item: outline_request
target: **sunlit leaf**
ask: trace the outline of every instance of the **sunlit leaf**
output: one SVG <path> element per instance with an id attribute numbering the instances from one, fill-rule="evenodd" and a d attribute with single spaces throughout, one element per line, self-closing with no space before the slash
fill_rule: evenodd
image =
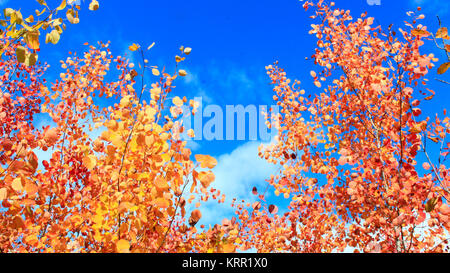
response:
<path id="1" fill-rule="evenodd" d="M 59 7 L 57 9 L 58 11 L 63 10 L 65 9 L 67 4 L 66 0 L 63 0 Z"/>
<path id="2" fill-rule="evenodd" d="M 129 241 L 121 239 L 122 240 L 119 240 L 116 244 L 117 251 L 121 253 L 128 253 L 130 249 L 130 245 Z"/>
<path id="3" fill-rule="evenodd" d="M 30 49 L 36 50 L 39 49 L 40 46 L 39 41 L 39 31 L 35 30 L 36 31 L 31 31 L 26 33 L 25 37 L 25 41 L 27 45 Z"/>
<path id="4" fill-rule="evenodd" d="M 185 77 L 183 76 L 187 76 L 187 72 L 184 70 L 179 70 L 178 73 L 179 75 Z"/>
<path id="5" fill-rule="evenodd" d="M 196 156 L 195 154 L 195 159 L 200 163 L 202 168 L 207 168 L 211 169 L 215 167 L 217 165 L 217 161 L 215 158 L 208 155 L 203 155 L 197 154 Z"/>
<path id="6" fill-rule="evenodd" d="M 95 11 L 96 10 L 99 8 L 99 2 L 96 0 L 92 0 L 90 4 L 89 5 L 89 10 Z"/>
<path id="7" fill-rule="evenodd" d="M 140 47 L 140 46 L 136 44 L 132 44 L 134 45 L 129 46 L 129 50 L 132 51 L 137 51 Z"/>

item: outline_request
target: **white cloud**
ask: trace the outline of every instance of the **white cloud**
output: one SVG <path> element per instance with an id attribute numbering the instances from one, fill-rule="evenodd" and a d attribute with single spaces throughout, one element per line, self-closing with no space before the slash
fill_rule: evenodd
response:
<path id="1" fill-rule="evenodd" d="M 448 13 L 450 9 L 450 4 L 448 1 L 432 0 L 410 0 L 410 3 L 414 9 L 418 6 L 421 6 L 426 14 L 433 15 L 441 15 L 441 16 Z"/>
<path id="2" fill-rule="evenodd" d="M 267 84 L 268 80 L 264 72 L 258 67 L 243 67 L 238 64 L 226 61 L 212 61 L 205 66 L 192 68 L 186 72 L 189 74 L 184 78 L 184 82 L 188 90 L 194 90 L 192 95 L 202 98 L 205 104 L 213 104 L 253 102 L 261 99 L 262 93 L 260 92 L 262 88 L 269 88 L 266 90 L 271 91 Z M 272 97 L 267 95 L 266 99 Z"/>
<path id="3" fill-rule="evenodd" d="M 214 103 L 214 99 L 208 95 L 206 90 L 202 83 L 200 82 L 198 74 L 192 71 L 188 70 L 188 74 L 184 79 L 185 83 L 189 86 L 189 89 L 193 90 L 197 90 L 193 97 L 200 97 L 202 98 L 202 102 L 208 104 Z"/>
<path id="4" fill-rule="evenodd" d="M 258 153 L 258 147 L 262 144 L 259 142 L 248 142 L 240 146 L 230 153 L 222 155 L 217 158 L 218 162 L 217 166 L 213 169 L 216 179 L 211 186 L 221 191 L 226 197 L 226 201 L 222 204 L 218 204 L 216 200 L 212 200 L 205 203 L 200 207 L 203 216 L 199 224 L 211 225 L 220 224 L 223 219 L 232 217 L 234 213 L 234 209 L 230 205 L 233 198 L 239 200 L 254 201 L 256 197 L 251 193 L 254 186 L 258 187 L 261 190 L 267 186 L 266 179 L 276 172 L 276 166 L 268 163 L 263 159 L 259 158 Z"/>
<path id="5" fill-rule="evenodd" d="M 197 142 L 193 140 L 187 140 L 187 142 L 186 147 L 190 149 L 191 151 L 195 151 L 201 148 L 201 145 Z"/>

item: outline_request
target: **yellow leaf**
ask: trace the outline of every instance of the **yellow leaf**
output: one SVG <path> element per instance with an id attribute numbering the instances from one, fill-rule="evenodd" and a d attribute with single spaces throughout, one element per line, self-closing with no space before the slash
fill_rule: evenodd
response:
<path id="1" fill-rule="evenodd" d="M 35 11 L 36 15 L 39 16 L 40 16 L 45 12 L 46 8 L 45 7 L 42 11 L 36 10 Z"/>
<path id="2" fill-rule="evenodd" d="M 95 215 L 92 219 L 93 222 L 99 225 L 103 222 L 104 217 L 100 214 L 96 214 L 98 215 Z"/>
<path id="3" fill-rule="evenodd" d="M 155 45 L 155 42 L 154 42 L 146 49 L 149 50 Z"/>
<path id="4" fill-rule="evenodd" d="M 16 191 L 22 191 L 23 189 L 22 183 L 20 178 L 15 178 L 17 179 L 14 179 L 11 185 L 12 188 Z"/>
<path id="5" fill-rule="evenodd" d="M 15 11 L 11 16 L 11 22 L 14 23 L 19 24 L 17 25 L 22 25 L 23 21 L 23 17 L 20 11 Z"/>
<path id="6" fill-rule="evenodd" d="M 152 74 L 155 76 L 159 76 L 160 74 L 159 70 L 155 68 L 152 69 Z"/>
<path id="7" fill-rule="evenodd" d="M 30 31 L 26 33 L 25 37 L 25 41 L 29 48 L 35 50 L 39 49 L 39 31 L 35 30 L 36 31 Z"/>
<path id="8" fill-rule="evenodd" d="M 78 24 L 80 20 L 75 15 L 74 17 L 74 12 L 70 9 L 69 9 L 66 14 L 66 16 L 69 22 L 73 24 Z"/>
<path id="9" fill-rule="evenodd" d="M 32 66 L 36 64 L 38 56 L 36 56 L 38 55 L 34 53 L 32 54 L 27 54 L 26 60 L 25 61 L 25 65 L 30 66 Z"/>
<path id="10" fill-rule="evenodd" d="M 183 105 L 183 101 L 177 96 L 172 99 L 172 103 L 177 106 L 180 107 Z"/>
<path id="11" fill-rule="evenodd" d="M 4 15 L 6 18 L 11 17 L 11 16 L 14 12 L 14 9 L 10 8 L 6 8 L 5 10 L 4 8 Z"/>
<path id="12" fill-rule="evenodd" d="M 66 1 L 67 0 L 63 0 L 59 7 L 57 9 L 58 11 L 63 10 L 65 9 L 67 4 Z"/>
<path id="13" fill-rule="evenodd" d="M 28 23 L 33 23 L 34 21 L 34 17 L 35 16 L 31 15 L 29 17 L 24 20 Z"/>
<path id="14" fill-rule="evenodd" d="M 187 56 L 188 55 L 190 54 L 192 49 L 190 47 L 186 47 L 184 50 L 184 52 Z"/>
<path id="15" fill-rule="evenodd" d="M 214 158 L 208 155 L 203 155 L 197 154 L 199 155 L 195 155 L 195 159 L 200 163 L 202 168 L 207 168 L 211 169 L 215 167 L 217 164 L 217 160 Z"/>
<path id="16" fill-rule="evenodd" d="M 448 69 L 449 67 L 450 69 L 450 62 L 445 62 L 447 63 L 444 63 L 440 66 L 438 70 L 438 74 L 444 74 Z"/>
<path id="17" fill-rule="evenodd" d="M 60 38 L 60 33 L 56 30 L 52 30 L 51 32 L 47 34 L 46 39 L 46 43 L 52 42 L 50 43 L 57 44 L 59 42 Z"/>
<path id="18" fill-rule="evenodd" d="M 5 188 L 1 188 L 0 191 L 0 201 L 2 201 L 7 198 L 7 189 Z"/>

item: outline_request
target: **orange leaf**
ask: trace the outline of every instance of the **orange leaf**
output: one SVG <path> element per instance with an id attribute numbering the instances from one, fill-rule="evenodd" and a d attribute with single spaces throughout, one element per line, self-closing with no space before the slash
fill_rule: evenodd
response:
<path id="1" fill-rule="evenodd" d="M 439 28 L 436 34 L 436 38 L 448 38 L 448 29 L 445 27 L 441 27 L 443 28 Z"/>
<path id="2" fill-rule="evenodd" d="M 130 243 L 126 240 L 120 239 L 122 240 L 119 240 L 116 244 L 117 251 L 121 253 L 129 253 L 130 247 Z"/>
<path id="3" fill-rule="evenodd" d="M 169 185 L 168 184 L 166 180 L 165 182 L 165 180 L 161 178 L 157 178 L 155 182 L 155 185 L 158 192 L 168 191 L 167 190 L 169 189 Z"/>
<path id="4" fill-rule="evenodd" d="M 413 36 L 422 37 L 427 37 L 431 34 L 428 31 L 419 29 L 415 29 L 411 31 L 411 33 Z"/>
<path id="5" fill-rule="evenodd" d="M 437 137 L 432 137 L 428 136 L 428 140 L 429 139 L 436 143 L 440 143 L 439 142 L 440 139 Z"/>
<path id="6" fill-rule="evenodd" d="M 132 44 L 134 45 L 129 46 L 129 50 L 132 51 L 137 51 L 138 50 L 140 46 L 136 44 Z"/>
<path id="7" fill-rule="evenodd" d="M 215 174 L 210 171 L 206 171 L 208 172 L 202 172 L 198 173 L 198 177 L 197 177 L 200 181 L 203 187 L 205 188 L 209 187 L 209 186 L 215 179 Z"/>
<path id="8" fill-rule="evenodd" d="M 236 246 L 231 243 L 227 243 L 223 245 L 222 246 L 222 252 L 225 253 L 234 253 L 236 249 Z"/>
<path id="9" fill-rule="evenodd" d="M 44 135 L 44 138 L 48 145 L 50 145 L 50 146 L 56 143 L 56 142 L 59 138 L 58 133 L 59 135 L 59 128 L 53 128 L 48 130 L 47 130 Z"/>
<path id="10" fill-rule="evenodd" d="M 16 229 L 25 228 L 25 224 L 23 218 L 19 216 L 16 216 L 13 220 L 15 230 Z"/>
<path id="11" fill-rule="evenodd" d="M 94 155 L 90 155 L 83 158 L 83 163 L 87 169 L 92 170 L 96 166 L 97 162 L 97 160 L 95 156 Z"/>
<path id="12" fill-rule="evenodd" d="M 192 227 L 193 226 L 201 219 L 202 215 L 200 211 L 201 210 L 195 209 L 197 210 L 192 211 L 191 215 L 189 219 L 189 223 Z"/>
<path id="13" fill-rule="evenodd" d="M 163 208 L 168 208 L 170 205 L 169 201 L 163 198 L 157 198 L 155 201 L 155 205 L 159 208 L 165 209 Z"/>
<path id="14" fill-rule="evenodd" d="M 32 182 L 27 182 L 25 185 L 25 190 L 29 196 L 32 196 L 36 194 L 38 190 L 38 187 Z"/>
<path id="15" fill-rule="evenodd" d="M 203 168 L 207 168 L 211 169 L 215 167 L 217 164 L 217 160 L 214 158 L 208 155 L 195 155 L 195 159 L 199 162 L 201 163 L 201 167 Z"/>
<path id="16" fill-rule="evenodd" d="M 449 67 L 450 69 L 450 62 L 448 62 L 441 64 L 441 65 L 438 69 L 438 74 L 444 74 L 448 69 Z"/>

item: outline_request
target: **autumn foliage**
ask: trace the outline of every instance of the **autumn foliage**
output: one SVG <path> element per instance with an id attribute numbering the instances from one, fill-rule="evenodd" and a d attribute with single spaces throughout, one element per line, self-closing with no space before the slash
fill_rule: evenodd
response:
<path id="1" fill-rule="evenodd" d="M 34 18 L 20 19 L 17 11 L 8 10 L 8 18 L 0 37 L 2 57 L 0 61 L 0 252 L 232 252 L 251 249 L 261 252 L 448 252 L 449 221 L 450 171 L 445 164 L 450 146 L 446 137 L 450 129 L 450 121 L 445 112 L 429 118 L 422 114 L 421 105 L 432 102 L 435 91 L 428 89 L 426 76 L 438 61 L 433 54 L 422 53 L 424 43 L 447 38 L 446 29 L 440 28 L 436 36 L 419 23 L 423 16 L 415 12 L 409 13 L 410 19 L 398 32 L 374 25 L 374 19 L 364 14 L 354 20 L 350 12 L 319 1 L 304 3 L 303 8 L 312 11 L 313 24 L 310 33 L 317 38 L 317 47 L 311 59 L 320 68 L 310 74 L 319 92 L 305 91 L 297 80 L 291 81 L 277 63 L 267 66 L 267 73 L 274 87 L 274 99 L 281 109 L 279 116 L 268 116 L 267 125 L 276 127 L 278 135 L 274 144 L 260 148 L 260 156 L 279 167 L 279 171 L 268 178 L 267 188 L 261 193 L 255 186 L 252 193 L 260 199 L 251 205 L 234 199 L 235 216 L 208 228 L 196 226 L 202 216 L 201 208 L 190 209 L 194 200 L 223 202 L 223 196 L 214 186 L 216 160 L 208 155 L 193 155 L 179 135 L 185 131 L 179 117 L 185 104 L 195 116 L 197 105 L 195 101 L 171 95 L 177 81 L 188 73 L 180 68 L 192 49 L 182 46 L 173 64 L 174 71 L 151 65 L 146 56 L 153 46 L 130 45 L 129 49 L 140 61 L 135 64 L 122 56 L 114 57 L 107 44 L 87 45 L 84 53 L 72 55 L 61 62 L 60 76 L 51 83 L 46 80 L 47 65 L 37 59 L 40 28 L 49 28 L 46 41 L 57 43 L 63 30 L 61 21 L 52 17 L 64 10 L 70 23 L 77 24 L 79 7 L 70 6 L 65 0 L 56 10 L 43 4 L 47 19 L 35 22 Z M 267 203 L 265 196 L 270 189 L 288 199 L 291 203 L 283 215 L 277 206 Z M 49 115 L 48 125 L 37 126 L 37 115 Z M 51 152 L 50 161 L 38 158 L 39 152 Z M 100 8 L 96 0 L 89 4 L 91 11 Z"/>
<path id="2" fill-rule="evenodd" d="M 421 48 L 430 34 L 419 22 L 425 16 L 410 12 L 411 19 L 399 33 L 373 26 L 374 19 L 363 14 L 355 21 L 348 12 L 319 1 L 317 3 L 305 2 L 304 9 L 314 8 L 312 18 L 317 20 L 310 33 L 317 37 L 317 48 L 313 56 L 314 63 L 321 67 L 320 72 L 311 71 L 315 85 L 320 88 L 323 82 L 330 83 L 315 96 L 306 95 L 299 82 L 289 80 L 285 71 L 276 64 L 267 67 L 267 72 L 275 86 L 275 99 L 283 110 L 276 119 L 279 132 L 277 143 L 261 150 L 260 156 L 280 166 L 281 170 L 271 178 L 270 182 L 276 189 L 275 194 L 282 194 L 291 200 L 288 212 L 281 216 L 272 216 L 268 211 L 244 212 L 239 217 L 253 229 L 243 234 L 245 243 L 263 252 L 326 252 L 350 250 L 365 252 L 437 252 L 448 251 L 449 219 L 449 169 L 444 165 L 449 146 L 446 136 L 449 130 L 449 117 L 423 117 L 420 105 L 432 99 L 435 92 L 426 87 L 426 76 L 436 60 L 432 54 L 423 54 Z M 432 160 L 428 154 L 432 144 L 438 145 L 438 156 Z"/>

